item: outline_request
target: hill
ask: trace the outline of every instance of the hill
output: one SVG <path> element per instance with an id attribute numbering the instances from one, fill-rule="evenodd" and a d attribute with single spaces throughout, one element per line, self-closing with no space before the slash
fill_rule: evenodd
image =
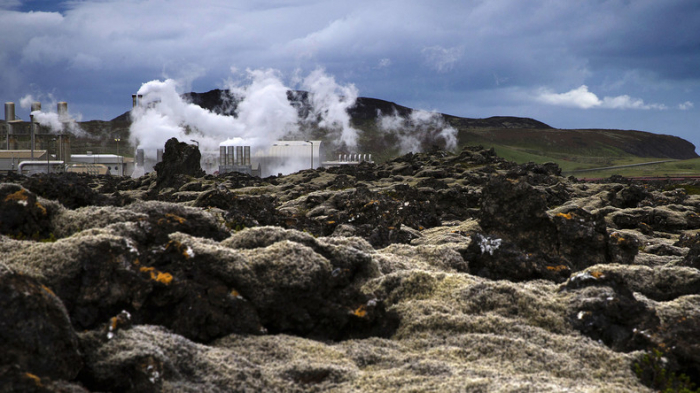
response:
<path id="1" fill-rule="evenodd" d="M 495 148 L 499 155 L 517 162 L 531 161 L 541 163 L 552 161 L 557 163 L 566 171 L 570 171 L 622 164 L 627 164 L 664 159 L 683 160 L 698 158 L 693 144 L 679 137 L 632 130 L 582 129 L 558 129 L 536 120 L 528 118 L 501 116 L 485 118 L 466 118 L 442 113 L 445 123 L 457 130 L 458 146 L 479 145 Z M 398 137 L 381 131 L 377 124 L 377 114 L 399 116 L 407 119 L 415 110 L 392 102 L 375 98 L 359 97 L 349 112 L 354 126 L 363 131 L 358 147 L 359 151 L 372 152 L 378 161 L 385 161 L 401 154 Z M 219 114 L 236 115 L 237 102 L 221 99 L 227 91 L 216 89 L 203 93 L 190 92 L 183 95 L 188 101 Z M 86 127 L 104 130 L 121 135 L 127 134 L 131 116 L 127 112 L 108 122 L 90 122 Z M 304 118 L 309 110 L 308 93 L 303 91 L 288 91 L 288 98 Z M 444 148 L 444 142 L 436 137 L 438 129 L 423 133 L 421 141 L 424 149 L 428 149 L 434 144 Z M 311 132 L 317 137 L 323 138 L 325 130 L 314 128 Z"/>

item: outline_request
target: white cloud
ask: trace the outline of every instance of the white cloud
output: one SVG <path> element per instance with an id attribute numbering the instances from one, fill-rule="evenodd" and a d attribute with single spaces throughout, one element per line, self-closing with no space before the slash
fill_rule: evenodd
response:
<path id="1" fill-rule="evenodd" d="M 587 85 L 583 85 L 578 88 L 565 93 L 554 93 L 547 91 L 543 91 L 538 94 L 537 99 L 542 102 L 547 104 L 559 106 L 574 107 L 586 109 L 601 106 L 601 101 L 595 94 L 588 91 Z"/>
<path id="2" fill-rule="evenodd" d="M 631 97 L 627 95 L 623 95 L 612 97 L 605 96 L 602 100 L 594 93 L 589 91 L 587 85 L 582 85 L 577 88 L 564 93 L 554 93 L 547 90 L 543 90 L 537 93 L 535 97 L 538 101 L 551 105 L 587 109 L 594 108 L 617 109 L 622 109 L 663 110 L 667 109 L 666 105 L 653 103 L 648 105 L 641 99 Z"/>
<path id="3" fill-rule="evenodd" d="M 422 53 L 426 61 L 430 67 L 441 73 L 451 71 L 457 63 L 462 57 L 465 49 L 461 47 L 444 48 L 441 46 L 432 46 L 430 47 L 423 48 Z"/>
<path id="4" fill-rule="evenodd" d="M 378 68 L 386 68 L 391 66 L 392 62 L 390 58 L 383 58 L 379 60 Z"/>
<path id="5" fill-rule="evenodd" d="M 693 108 L 694 106 L 693 102 L 687 101 L 679 105 L 679 109 L 682 110 L 689 110 Z"/>

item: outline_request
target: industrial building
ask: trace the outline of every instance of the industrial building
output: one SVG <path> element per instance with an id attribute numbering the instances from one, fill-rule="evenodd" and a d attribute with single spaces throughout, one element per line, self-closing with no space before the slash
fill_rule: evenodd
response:
<path id="1" fill-rule="evenodd" d="M 5 102 L 5 120 L 2 124 L 5 150 L 0 150 L 0 173 L 15 172 L 30 175 L 35 173 L 74 172 L 97 174 L 130 175 L 134 167 L 133 159 L 117 155 L 107 154 L 98 154 L 94 155 L 90 153 L 77 155 L 71 153 L 71 135 L 65 131 L 68 120 L 68 105 L 65 101 L 57 103 L 57 115 L 63 126 L 61 130 L 50 130 L 39 125 L 31 114 L 41 110 L 41 103 L 37 102 L 32 103 L 29 122 L 25 122 L 16 116 L 14 102 Z"/>
<path id="2" fill-rule="evenodd" d="M 305 141 L 276 141 L 267 149 L 260 149 L 251 156 L 251 146 L 220 146 L 219 165 L 219 173 L 240 172 L 255 176 L 264 177 L 281 174 L 286 174 L 306 169 L 345 165 L 356 165 L 364 161 L 371 162 L 371 154 L 349 154 L 339 155 L 337 161 L 330 161 L 326 160 L 325 144 L 320 140 L 307 140 Z"/>

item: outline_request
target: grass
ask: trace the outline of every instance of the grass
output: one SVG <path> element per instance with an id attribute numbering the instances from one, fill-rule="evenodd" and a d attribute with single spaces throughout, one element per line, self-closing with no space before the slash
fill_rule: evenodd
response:
<path id="1" fill-rule="evenodd" d="M 628 154 L 613 148 L 603 147 L 595 152 L 591 151 L 574 152 L 562 150 L 553 150 L 546 151 L 528 146 L 516 146 L 495 144 L 483 141 L 482 145 L 488 148 L 493 147 L 499 157 L 519 163 L 534 162 L 540 164 L 551 162 L 557 163 L 562 170 L 563 175 L 567 176 L 572 175 L 578 178 L 605 178 L 615 175 L 627 177 L 665 177 L 688 176 L 700 176 L 700 158 L 685 160 L 674 160 L 669 162 L 624 168 L 617 168 L 586 172 L 575 172 L 579 170 L 640 164 L 666 160 L 668 158 L 640 157 Z"/>
<path id="2" fill-rule="evenodd" d="M 581 178 L 605 178 L 614 175 L 618 175 L 626 177 L 666 177 L 689 176 L 700 176 L 700 158 L 686 160 L 681 160 L 635 167 L 613 169 L 587 172 L 575 173 L 575 176 Z"/>

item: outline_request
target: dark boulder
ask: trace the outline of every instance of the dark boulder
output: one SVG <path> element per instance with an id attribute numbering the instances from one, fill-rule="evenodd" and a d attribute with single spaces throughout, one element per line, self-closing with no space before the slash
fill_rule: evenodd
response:
<path id="1" fill-rule="evenodd" d="M 485 232 L 507 238 L 525 251 L 534 251 L 552 254 L 556 252 L 556 227 L 547 214 L 547 199 L 544 193 L 532 187 L 527 182 L 494 176 L 482 190 L 481 208 L 479 222 Z"/>
<path id="2" fill-rule="evenodd" d="M 608 236 L 603 215 L 590 213 L 580 208 L 564 209 L 552 217 L 556 230 L 556 236 L 559 255 L 570 262 L 575 271 L 581 270 L 596 264 L 607 263 L 609 259 L 608 255 Z"/>
<path id="3" fill-rule="evenodd" d="M 495 280 L 500 280 L 504 279 L 516 282 L 540 279 L 545 279 L 556 282 L 563 282 L 568 278 L 572 270 L 568 262 L 554 255 L 548 255 L 538 252 L 529 252 L 522 249 L 516 244 L 506 239 L 483 235 L 479 233 L 475 233 L 469 246 L 462 254 L 463 258 L 468 261 L 470 273 L 479 276 Z"/>
<path id="4" fill-rule="evenodd" d="M 700 270 L 700 235 L 696 234 L 695 236 L 682 235 L 678 242 L 674 245 L 681 247 L 688 247 L 689 250 L 682 262 L 679 264 L 682 266 L 687 266 L 695 268 Z"/>
<path id="5" fill-rule="evenodd" d="M 574 292 L 569 302 L 569 319 L 573 327 L 592 339 L 601 341 L 606 345 L 616 351 L 628 352 L 648 348 L 652 343 L 648 333 L 658 328 L 660 323 L 655 309 L 636 299 L 633 293 L 628 287 L 623 279 L 613 272 L 594 271 L 578 273 L 572 277 L 562 286 L 562 290 Z"/>
<path id="6" fill-rule="evenodd" d="M 51 220 L 55 212 L 54 207 L 49 205 L 44 206 L 40 201 L 35 194 L 16 184 L 0 184 L 0 234 L 6 235 L 18 239 L 25 239 L 40 240 L 49 238 L 51 235 Z"/>
<path id="7" fill-rule="evenodd" d="M 202 177 L 206 174 L 201 168 L 201 154 L 198 146 L 180 142 L 175 138 L 171 138 L 166 143 L 162 161 L 156 164 L 154 169 L 157 173 L 157 187 L 160 189 L 167 187 L 180 187 L 186 182 L 183 178 L 188 176 L 195 177 Z"/>
<path id="8" fill-rule="evenodd" d="M 0 264 L 0 374 L 5 370 L 11 372 L 11 367 L 18 367 L 26 373 L 41 378 L 73 380 L 83 366 L 77 336 L 74 331 L 65 308 L 53 291 L 36 280 L 27 276 L 15 273 Z M 5 379 L 0 375 L 0 381 Z"/>
<path id="9" fill-rule="evenodd" d="M 58 173 L 54 174 L 42 174 L 24 179 L 21 184 L 26 188 L 41 197 L 52 200 L 56 200 L 69 209 L 73 209 L 93 205 L 105 205 L 110 199 L 104 194 L 108 192 L 113 192 L 110 187 L 106 187 L 103 191 L 101 183 L 107 182 L 107 180 L 100 181 L 94 176 L 84 174 L 72 173 Z"/>

